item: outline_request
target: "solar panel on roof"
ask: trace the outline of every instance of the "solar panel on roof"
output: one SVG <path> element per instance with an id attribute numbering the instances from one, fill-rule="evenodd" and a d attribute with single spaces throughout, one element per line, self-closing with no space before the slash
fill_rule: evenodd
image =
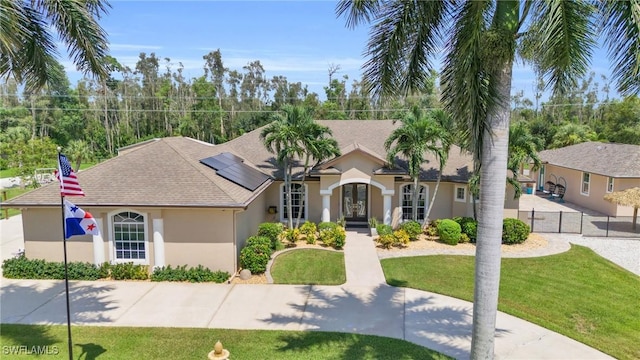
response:
<path id="1" fill-rule="evenodd" d="M 225 152 L 215 156 L 199 160 L 201 163 L 215 170 L 218 175 L 230 181 L 251 191 L 253 191 L 269 179 L 269 177 L 257 170 L 246 165 L 243 159 L 227 152 Z"/>

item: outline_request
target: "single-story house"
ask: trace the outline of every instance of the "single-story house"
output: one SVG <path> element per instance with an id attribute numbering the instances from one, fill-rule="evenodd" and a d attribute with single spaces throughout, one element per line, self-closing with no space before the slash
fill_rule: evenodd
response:
<path id="1" fill-rule="evenodd" d="M 132 262 L 154 266 L 175 265 L 203 266 L 232 273 L 238 269 L 239 252 L 262 221 L 286 221 L 283 170 L 263 145 L 259 128 L 223 144 L 215 145 L 183 137 L 174 137 L 150 140 L 121 149 L 119 155 L 79 173 L 78 178 L 86 196 L 68 198 L 97 219 L 101 232 L 98 236 L 73 237 L 68 244 L 69 261 L 108 262 Z M 349 225 L 366 225 L 369 217 L 393 225 L 412 218 L 412 184 L 403 161 L 399 159 L 391 166 L 387 166 L 383 142 L 398 125 L 390 121 L 317 121 L 330 128 L 341 149 L 341 155 L 318 165 L 309 171 L 303 191 L 300 182 L 303 167 L 296 163 L 292 196 L 293 216 L 302 208 L 302 221 L 334 221 L 343 216 Z M 22 209 L 26 255 L 30 258 L 62 260 L 60 199 L 58 183 L 53 183 L 5 202 L 4 206 Z M 473 215 L 473 205 L 468 186 L 468 178 L 473 167 L 470 155 L 453 145 L 446 165 L 430 219 Z M 438 172 L 438 162 L 432 154 L 427 154 L 428 163 L 424 163 L 421 174 L 418 218 L 423 220 L 433 192 Z M 513 199 L 513 191 L 507 188 L 505 217 L 517 217 L 518 201 Z"/>
<path id="2" fill-rule="evenodd" d="M 533 175 L 537 180 L 539 189 L 543 188 L 548 181 L 564 186 L 564 200 L 610 216 L 632 216 L 634 208 L 617 205 L 604 200 L 604 194 L 640 186 L 640 146 L 636 145 L 595 142 L 586 142 L 557 149 L 542 151 L 538 154 L 544 165 Z"/>

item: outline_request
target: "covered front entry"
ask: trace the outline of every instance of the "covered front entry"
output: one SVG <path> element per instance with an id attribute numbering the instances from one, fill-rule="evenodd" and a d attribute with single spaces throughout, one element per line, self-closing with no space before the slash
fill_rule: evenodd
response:
<path id="1" fill-rule="evenodd" d="M 355 226 L 360 225 L 366 225 L 368 220 L 368 184 L 362 183 L 350 183 L 342 186 L 342 209 L 347 225 Z"/>

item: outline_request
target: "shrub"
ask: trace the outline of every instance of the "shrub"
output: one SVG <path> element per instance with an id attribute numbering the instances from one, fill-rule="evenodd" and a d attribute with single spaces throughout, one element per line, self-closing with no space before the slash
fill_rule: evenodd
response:
<path id="1" fill-rule="evenodd" d="M 331 222 L 322 222 L 318 224 L 317 228 L 318 232 L 322 232 L 324 230 L 337 228 L 338 224 Z"/>
<path id="2" fill-rule="evenodd" d="M 378 224 L 378 222 L 377 218 L 373 217 L 368 219 L 369 227 L 372 228 L 377 228 Z"/>
<path id="3" fill-rule="evenodd" d="M 264 246 L 272 250 L 272 240 L 265 236 L 261 236 L 257 235 L 258 236 L 252 236 L 248 238 L 245 246 L 253 246 L 257 245 Z"/>
<path id="4" fill-rule="evenodd" d="M 100 270 L 96 265 L 86 262 L 72 262 L 68 264 L 68 278 L 72 280 L 97 280 L 101 278 L 101 274 Z"/>
<path id="5" fill-rule="evenodd" d="M 508 218 L 504 219 L 503 223 L 502 244 L 518 244 L 523 242 L 527 239 L 530 232 L 530 226 L 518 219 Z"/>
<path id="6" fill-rule="evenodd" d="M 286 229 L 281 235 L 283 239 L 287 241 L 291 244 L 295 244 L 295 243 L 300 237 L 300 230 L 298 229 Z"/>
<path id="7" fill-rule="evenodd" d="M 456 217 L 452 219 L 460 224 L 462 233 L 467 235 L 470 240 L 474 243 L 477 238 L 477 221 L 470 217 Z"/>
<path id="8" fill-rule="evenodd" d="M 266 237 L 271 240 L 271 249 L 277 250 L 280 235 L 283 231 L 283 224 L 279 223 L 266 222 L 259 225 L 257 235 Z"/>
<path id="9" fill-rule="evenodd" d="M 333 242 L 334 248 L 339 249 L 343 248 L 346 243 L 346 233 L 345 229 L 341 226 L 340 226 L 333 230 L 334 241 Z"/>
<path id="10" fill-rule="evenodd" d="M 396 240 L 393 234 L 383 234 L 378 237 L 376 241 L 382 248 L 386 249 L 390 249 L 396 241 Z"/>
<path id="11" fill-rule="evenodd" d="M 3 272 L 3 276 L 7 278 L 30 279 L 55 279 L 57 280 L 64 279 L 64 262 L 50 262 L 40 259 L 27 259 L 23 254 L 18 257 L 11 258 L 4 261 L 2 265 Z M 99 268 L 93 264 L 80 262 L 71 262 L 67 264 L 68 270 L 68 278 L 72 280 L 97 280 L 108 276 L 101 276 L 101 272 Z"/>
<path id="12" fill-rule="evenodd" d="M 320 231 L 320 235 L 319 239 L 327 246 L 331 246 L 337 249 L 341 248 L 345 245 L 346 241 L 346 232 L 344 228 L 338 225 L 334 227 L 329 227 Z"/>
<path id="13" fill-rule="evenodd" d="M 383 224 L 379 224 L 376 228 L 378 235 L 380 236 L 389 234 L 390 236 L 393 232 L 393 230 L 391 226 L 389 225 Z"/>
<path id="14" fill-rule="evenodd" d="M 461 229 L 460 225 L 456 222 L 450 219 L 442 219 L 438 224 L 437 228 L 439 237 L 443 242 L 451 245 L 455 245 L 459 242 L 461 234 Z"/>
<path id="15" fill-rule="evenodd" d="M 250 270 L 252 274 L 257 274 L 264 273 L 271 256 L 271 248 L 270 248 L 263 245 L 258 244 L 250 246 L 245 246 L 241 251 L 240 257 L 240 261 L 241 267 Z"/>
<path id="16" fill-rule="evenodd" d="M 317 228 L 315 223 L 306 220 L 304 224 L 300 226 L 300 233 L 304 234 L 306 238 L 306 242 L 309 244 L 315 244 L 317 239 Z"/>
<path id="17" fill-rule="evenodd" d="M 412 220 L 402 223 L 399 228 L 407 233 L 409 237 L 410 241 L 414 241 L 418 239 L 418 237 L 422 232 L 422 227 L 420 223 Z"/>
<path id="18" fill-rule="evenodd" d="M 346 227 L 346 218 L 343 216 L 341 216 L 336 222 L 338 226 L 340 226 L 344 228 Z"/>
<path id="19" fill-rule="evenodd" d="M 410 237 L 409 233 L 405 230 L 404 229 L 400 229 L 393 232 L 393 236 L 395 241 L 393 246 L 402 246 L 407 245 L 410 241 Z"/>
<path id="20" fill-rule="evenodd" d="M 110 265 L 110 277 L 114 280 L 147 280 L 149 276 L 148 266 L 144 265 L 134 265 L 131 261 L 126 263 L 119 263 Z"/>
<path id="21" fill-rule="evenodd" d="M 461 232 L 461 236 L 459 242 L 460 243 L 466 243 L 470 242 L 470 239 L 468 235 L 467 234 L 463 232 L 462 234 Z"/>
<path id="22" fill-rule="evenodd" d="M 186 265 L 179 266 L 173 270 L 170 265 L 166 267 L 156 268 L 151 275 L 151 281 L 186 281 L 194 283 L 197 282 L 209 282 L 222 283 L 226 281 L 230 278 L 230 274 L 228 272 L 218 271 L 213 271 L 200 265 L 191 268 L 187 270 Z"/>

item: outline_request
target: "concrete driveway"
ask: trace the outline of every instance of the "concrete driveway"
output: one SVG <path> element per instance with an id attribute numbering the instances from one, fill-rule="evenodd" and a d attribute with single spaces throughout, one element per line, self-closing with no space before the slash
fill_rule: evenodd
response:
<path id="1" fill-rule="evenodd" d="M 20 250 L 24 249 L 24 242 L 22 226 L 22 219 L 21 215 L 11 216 L 9 219 L 0 220 L 0 256 L 3 261 L 14 256 Z"/>

